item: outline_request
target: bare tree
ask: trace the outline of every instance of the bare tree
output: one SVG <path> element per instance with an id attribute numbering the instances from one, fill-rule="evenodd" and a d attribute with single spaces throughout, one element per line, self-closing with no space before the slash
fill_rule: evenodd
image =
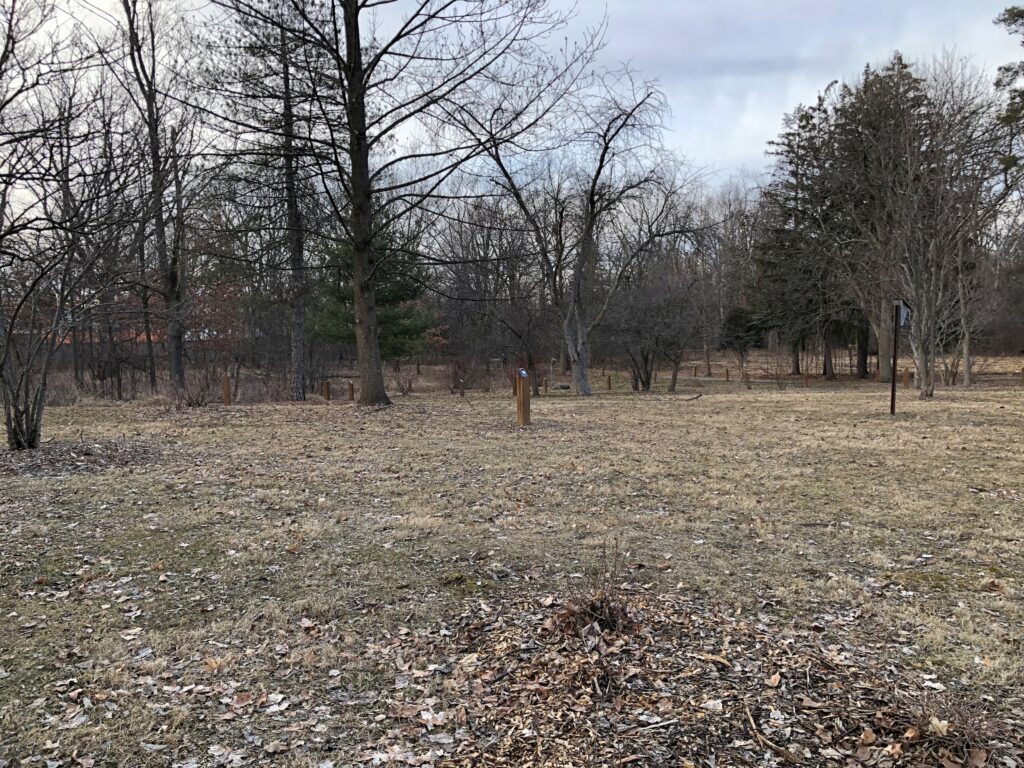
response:
<path id="1" fill-rule="evenodd" d="M 388 405 L 380 351 L 375 279 L 388 252 L 383 244 L 399 222 L 445 196 L 445 186 L 455 173 L 483 151 L 477 139 L 460 128 L 468 123 L 494 126 L 499 141 L 509 141 L 530 127 L 543 103 L 552 101 L 593 53 L 593 44 L 568 51 L 558 60 L 543 52 L 540 41 L 563 26 L 568 16 L 549 9 L 547 0 L 419 0 L 403 16 L 388 3 L 368 3 L 357 0 L 328 0 L 319 4 L 287 0 L 288 16 L 269 12 L 262 2 L 231 2 L 233 11 L 268 24 L 285 25 L 289 36 L 318 54 L 309 63 L 319 71 L 307 80 L 318 83 L 313 97 L 318 114 L 319 131 L 314 142 L 320 164 L 323 190 L 343 228 L 352 263 L 353 300 L 360 383 L 359 402 L 366 405 Z"/>
<path id="2" fill-rule="evenodd" d="M 172 386 L 181 394 L 186 388 L 185 355 L 185 330 L 186 300 L 184 251 L 186 247 L 184 193 L 188 162 L 194 153 L 197 114 L 183 106 L 189 85 L 184 73 L 188 52 L 187 37 L 168 0 L 119 0 L 123 16 L 119 23 L 123 48 L 108 57 L 108 64 L 128 93 L 145 129 L 148 179 L 148 199 L 147 218 L 151 220 L 165 314 L 169 369 Z"/>
<path id="3" fill-rule="evenodd" d="M 37 448 L 40 442 L 49 373 L 55 357 L 75 324 L 81 322 L 109 293 L 107 287 L 118 279 L 115 272 L 96 280 L 96 266 L 107 261 L 107 255 L 130 244 L 139 214 L 132 194 L 137 179 L 124 161 L 131 156 L 132 131 L 124 120 L 124 109 L 104 80 L 84 67 L 78 49 L 71 49 L 77 66 L 52 72 L 46 88 L 33 91 L 31 105 L 21 116 L 31 125 L 46 127 L 43 133 L 33 136 L 30 149 L 35 161 L 12 183 L 16 201 L 9 203 L 39 225 L 4 234 L 0 259 L 0 306 L 3 310 L 0 328 L 0 386 L 4 400 L 8 445 L 15 450 Z"/>
<path id="4" fill-rule="evenodd" d="M 534 247 L 551 299 L 560 312 L 563 338 L 580 396 L 593 394 L 589 379 L 591 334 L 603 319 L 608 305 L 625 275 L 662 238 L 681 231 L 675 200 L 690 182 L 679 164 L 660 149 L 659 141 L 664 102 L 661 94 L 652 84 L 637 81 L 627 73 L 603 77 L 589 93 L 582 94 L 568 114 L 560 115 L 558 132 L 571 138 L 567 140 L 551 139 L 545 158 L 535 163 L 530 156 L 538 147 L 523 149 L 488 140 L 490 156 L 499 174 L 499 183 L 517 204 L 534 241 Z M 619 247 L 612 262 L 602 257 L 603 238 Z M 633 229 L 628 238 L 614 238 L 616 225 Z"/>

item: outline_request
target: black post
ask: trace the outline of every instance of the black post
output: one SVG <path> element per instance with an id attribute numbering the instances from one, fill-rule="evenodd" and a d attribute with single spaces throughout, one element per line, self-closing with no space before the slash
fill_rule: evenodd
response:
<path id="1" fill-rule="evenodd" d="M 898 358 L 899 336 L 899 331 L 901 315 L 901 302 L 894 302 L 894 321 L 891 389 L 890 414 L 895 416 L 896 410 L 896 385 Z"/>

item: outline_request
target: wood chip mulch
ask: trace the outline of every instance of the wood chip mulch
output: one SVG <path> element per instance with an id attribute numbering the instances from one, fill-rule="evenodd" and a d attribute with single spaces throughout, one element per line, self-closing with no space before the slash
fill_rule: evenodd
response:
<path id="1" fill-rule="evenodd" d="M 755 615 L 674 595 L 618 594 L 607 604 L 559 603 L 550 598 L 509 606 L 481 603 L 445 631 L 400 635 L 380 649 L 382 663 L 399 670 L 379 720 L 388 730 L 360 756 L 363 762 L 378 765 L 559 767 L 563 766 L 843 766 L 1024 767 L 1024 706 L 1019 691 L 979 693 L 977 689 L 957 691 L 958 683 L 892 662 L 900 656 L 900 639 L 863 645 L 851 641 L 863 619 L 855 612 L 821 615 L 805 628 L 784 622 L 771 605 Z"/>

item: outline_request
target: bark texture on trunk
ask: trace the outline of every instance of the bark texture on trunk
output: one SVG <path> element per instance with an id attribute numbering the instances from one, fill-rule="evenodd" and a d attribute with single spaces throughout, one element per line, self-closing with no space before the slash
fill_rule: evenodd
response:
<path id="1" fill-rule="evenodd" d="M 184 308 L 184 286 L 182 278 L 182 260 L 184 245 L 184 229 L 183 186 L 177 151 L 178 138 L 176 130 L 172 130 L 172 154 L 171 163 L 174 191 L 175 219 L 175 232 L 174 241 L 171 245 L 164 275 L 164 290 L 168 311 L 168 338 L 171 379 L 177 389 L 184 391 L 186 387 L 184 356 L 184 343 L 185 331 L 183 322 Z M 158 213 L 157 218 L 162 218 L 162 213 Z"/>
<path id="2" fill-rule="evenodd" d="M 573 310 L 563 323 L 563 333 L 566 343 L 567 355 L 574 378 L 578 395 L 589 396 L 593 394 L 589 378 L 590 355 L 589 348 L 589 342 L 584 324 L 578 313 L 579 308 Z"/>
<path id="3" fill-rule="evenodd" d="M 372 182 L 369 167 L 369 142 L 367 132 L 365 77 L 359 19 L 360 3 L 355 0 L 346 0 L 344 7 L 348 85 L 349 156 L 351 161 L 350 191 L 352 208 L 350 222 L 352 237 L 353 299 L 358 371 L 360 383 L 358 404 L 370 406 L 384 406 L 392 404 L 386 392 L 379 342 L 378 316 L 375 301 L 375 271 L 377 263 L 373 234 Z"/>
<path id="4" fill-rule="evenodd" d="M 287 227 L 287 236 L 290 258 L 290 286 L 292 295 L 293 321 L 290 355 L 291 398 L 295 401 L 304 401 L 306 397 L 306 336 L 305 331 L 307 290 L 304 260 L 304 237 L 302 217 L 298 199 L 297 166 L 295 146 L 294 117 L 289 53 L 286 32 L 281 28 L 281 57 L 283 88 L 282 106 Z"/>
<path id="5" fill-rule="evenodd" d="M 39 447 L 41 440 L 41 431 L 46 392 L 46 385 L 44 382 L 34 394 L 26 399 L 19 397 L 10 397 L 11 393 L 6 393 L 4 398 L 6 430 L 8 446 L 12 451 L 31 450 Z"/>

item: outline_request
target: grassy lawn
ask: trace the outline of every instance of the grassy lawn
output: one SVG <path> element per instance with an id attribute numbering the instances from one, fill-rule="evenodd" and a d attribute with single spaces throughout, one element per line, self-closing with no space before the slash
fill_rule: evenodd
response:
<path id="1" fill-rule="evenodd" d="M 510 396 L 417 394 L 384 411 L 360 410 L 346 403 L 215 407 L 177 413 L 156 405 L 54 407 L 46 420 L 47 446 L 37 455 L 0 458 L 0 765 L 131 766 L 281 765 L 331 767 L 377 764 L 702 765 L 701 756 L 720 755 L 719 765 L 941 764 L 939 758 L 997 764 L 986 732 L 943 747 L 980 712 L 1013 729 L 1023 720 L 1024 612 L 1019 592 L 1024 554 L 1024 389 L 1018 386 L 941 393 L 929 404 L 901 391 L 899 416 L 891 419 L 883 385 L 746 390 L 735 383 L 645 397 L 618 390 L 586 400 L 554 395 L 533 400 L 533 427 L 517 430 Z M 687 672 L 664 676 L 661 712 L 627 723 L 611 758 L 599 733 L 576 732 L 581 752 L 558 742 L 557 734 L 515 720 L 527 709 L 474 711 L 513 684 L 523 706 L 540 706 L 518 674 L 488 672 L 509 648 L 521 657 L 539 636 L 586 638 L 586 621 L 566 630 L 566 606 L 601 585 L 647 629 L 608 633 L 609 653 L 650 655 L 657 646 L 691 659 L 701 693 L 682 693 Z M 775 716 L 761 694 L 786 697 L 791 676 L 809 699 L 831 695 L 792 670 L 809 646 L 871 656 L 879 679 L 943 696 L 934 733 L 935 763 L 904 763 L 893 741 L 918 742 L 904 725 L 856 725 L 861 757 L 842 752 L 843 728 L 813 748 L 805 716 L 792 732 L 747 724 Z M 590 708 L 628 719 L 638 688 L 586 677 Z M 757 690 L 739 685 L 747 667 L 729 653 L 738 646 L 757 659 Z M 690 743 L 699 714 L 702 728 L 719 716 L 718 742 Z M 543 694 L 553 709 L 565 706 L 558 678 Z M 631 748 L 625 738 L 640 732 L 663 740 Z M 600 637 L 592 647 L 562 651 L 606 658 Z M 773 686 L 769 657 L 784 671 Z M 480 743 L 485 721 L 496 741 Z"/>

